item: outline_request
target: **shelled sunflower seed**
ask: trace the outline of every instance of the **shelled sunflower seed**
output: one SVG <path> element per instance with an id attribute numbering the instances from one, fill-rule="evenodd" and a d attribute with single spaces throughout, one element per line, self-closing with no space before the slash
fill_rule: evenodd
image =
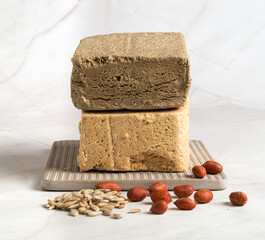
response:
<path id="1" fill-rule="evenodd" d="M 65 210 L 70 211 L 70 215 L 75 217 L 81 214 L 85 214 L 91 217 L 102 215 L 108 216 L 112 216 L 115 218 L 121 218 L 116 216 L 120 214 L 112 214 L 112 210 L 115 208 L 124 208 L 128 202 L 122 197 L 120 192 L 114 191 L 107 189 L 99 189 L 95 190 L 91 189 L 82 189 L 82 190 L 64 194 L 60 196 L 57 196 L 54 200 L 48 199 L 48 204 L 43 205 L 50 210 L 53 209 L 61 209 Z"/>
<path id="2" fill-rule="evenodd" d="M 132 209 L 127 213 L 137 213 L 141 212 L 141 209 Z"/>
<path id="3" fill-rule="evenodd" d="M 113 218 L 116 219 L 120 219 L 124 217 L 120 214 L 113 214 Z"/>

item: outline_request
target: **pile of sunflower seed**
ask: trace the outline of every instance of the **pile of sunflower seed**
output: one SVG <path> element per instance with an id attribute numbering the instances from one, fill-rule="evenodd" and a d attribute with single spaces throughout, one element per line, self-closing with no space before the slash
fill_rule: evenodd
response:
<path id="1" fill-rule="evenodd" d="M 114 191 L 109 190 L 111 189 L 99 189 L 95 190 L 91 189 L 82 189 L 82 190 L 69 193 L 66 193 L 62 195 L 57 197 L 53 200 L 48 199 L 48 203 L 44 206 L 50 210 L 53 209 L 61 209 L 68 210 L 73 217 L 80 215 L 78 214 L 83 214 L 87 215 L 91 217 L 102 215 L 108 216 L 112 216 L 114 218 L 118 219 L 122 218 L 122 214 L 113 214 L 112 212 L 114 208 L 124 208 L 128 202 L 122 197 L 120 192 Z"/>

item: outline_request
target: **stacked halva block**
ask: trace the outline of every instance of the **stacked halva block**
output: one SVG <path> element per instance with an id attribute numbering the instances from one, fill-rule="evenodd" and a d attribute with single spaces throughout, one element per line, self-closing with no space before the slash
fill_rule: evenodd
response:
<path id="1" fill-rule="evenodd" d="M 81 120 L 79 124 L 80 138 L 79 154 L 77 159 L 80 170 L 85 171 L 93 169 L 111 171 L 185 171 L 189 165 L 189 110 L 188 95 L 191 82 L 189 59 L 186 50 L 184 36 L 180 33 L 118 33 L 120 34 L 99 35 L 86 38 L 81 41 L 72 59 L 73 67 L 71 82 L 71 94 L 73 103 L 77 108 L 82 110 Z"/>

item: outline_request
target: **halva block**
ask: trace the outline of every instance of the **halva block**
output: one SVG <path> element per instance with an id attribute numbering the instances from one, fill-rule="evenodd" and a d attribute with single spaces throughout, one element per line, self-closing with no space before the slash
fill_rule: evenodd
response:
<path id="1" fill-rule="evenodd" d="M 183 105 L 187 99 L 191 82 L 190 71 L 190 66 L 183 34 L 179 33 L 118 33 L 120 34 L 99 35 L 86 38 L 81 41 L 72 59 L 73 67 L 71 81 L 71 95 L 73 103 L 77 108 L 88 111 L 95 110 L 119 110 L 123 109 L 136 110 L 145 110 L 175 108 Z"/>
<path id="2" fill-rule="evenodd" d="M 139 171 L 143 170 L 152 171 L 186 171 L 189 165 L 189 107 L 187 102 L 184 106 L 174 109 L 151 111 L 128 111 L 106 112 L 82 112 L 82 117 L 79 124 L 80 136 L 80 145 L 78 159 L 78 164 L 81 170 L 85 171 L 93 169 L 111 171 Z"/>

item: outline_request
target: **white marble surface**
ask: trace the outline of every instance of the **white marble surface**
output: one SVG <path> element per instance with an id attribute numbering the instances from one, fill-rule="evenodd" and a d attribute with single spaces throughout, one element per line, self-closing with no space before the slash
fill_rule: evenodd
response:
<path id="1" fill-rule="evenodd" d="M 10 1 L 0 1 L 0 107 L 1 111 L 0 122 L 0 239 L 122 239 L 265 239 L 265 176 L 265 67 L 265 26 L 265 1 L 209 1 L 141 1 L 112 0 L 74 1 Z M 192 67 L 193 82 L 190 95 L 191 109 L 190 137 L 194 139 L 202 139 L 216 160 L 221 162 L 229 178 L 229 186 L 226 190 L 214 193 L 214 201 L 207 205 L 199 205 L 194 211 L 186 212 L 175 210 L 173 203 L 169 205 L 170 210 L 162 216 L 147 214 L 150 207 L 148 201 L 131 205 L 120 211 L 125 213 L 132 207 L 140 207 L 144 212 L 134 215 L 124 214 L 124 220 L 114 220 L 106 217 L 90 218 L 82 216 L 77 218 L 69 217 L 66 212 L 48 211 L 42 208 L 47 199 L 58 195 L 58 192 L 45 192 L 40 190 L 40 181 L 53 141 L 63 139 L 79 139 L 77 126 L 81 113 L 71 104 L 70 91 L 71 57 L 80 39 L 89 35 L 117 32 L 139 32 L 142 31 L 179 31 L 185 34 Z M 231 206 L 228 202 L 229 192 L 237 190 L 244 191 L 249 197 L 248 204 L 241 208 Z"/>

